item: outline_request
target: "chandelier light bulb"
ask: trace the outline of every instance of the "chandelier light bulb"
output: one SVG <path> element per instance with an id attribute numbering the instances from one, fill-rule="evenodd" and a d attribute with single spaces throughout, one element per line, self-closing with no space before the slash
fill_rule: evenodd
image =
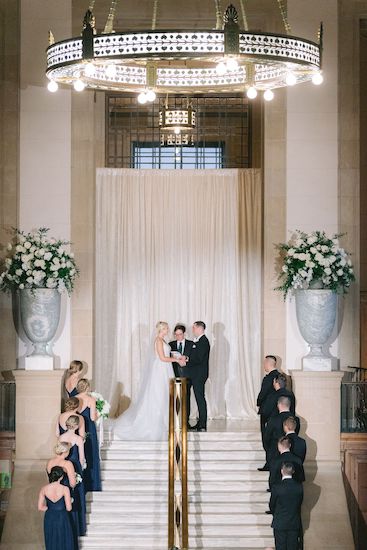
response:
<path id="1" fill-rule="evenodd" d="M 146 93 L 146 98 L 148 102 L 151 102 L 155 101 L 156 97 L 156 93 L 152 90 L 148 90 Z"/>
<path id="2" fill-rule="evenodd" d="M 53 93 L 57 91 L 58 89 L 58 85 L 56 81 L 51 80 L 51 81 L 48 82 L 47 87 L 49 92 Z"/>
<path id="3" fill-rule="evenodd" d="M 95 67 L 93 63 L 92 62 L 88 62 L 85 66 L 84 70 L 84 74 L 88 77 L 92 77 L 95 73 Z"/>
<path id="4" fill-rule="evenodd" d="M 177 135 L 181 134 L 180 133 L 180 129 L 179 127 L 175 127 L 174 129 L 174 133 Z"/>
<path id="5" fill-rule="evenodd" d="M 228 71 L 233 72 L 237 70 L 238 68 L 238 64 L 237 60 L 233 58 L 229 58 L 226 62 L 226 66 L 228 70 Z"/>
<path id="6" fill-rule="evenodd" d="M 77 79 L 76 81 L 75 79 L 73 86 L 75 91 L 80 92 L 84 90 L 85 88 L 85 84 L 81 79 Z"/>
<path id="7" fill-rule="evenodd" d="M 223 62 L 219 62 L 216 67 L 216 71 L 219 76 L 222 76 L 227 73 L 227 65 Z"/>
<path id="8" fill-rule="evenodd" d="M 115 78 L 117 73 L 117 69 L 115 64 L 111 64 L 109 65 L 108 65 L 105 71 L 106 76 L 110 78 Z"/>
<path id="9" fill-rule="evenodd" d="M 270 101 L 273 100 L 274 96 L 274 92 L 271 90 L 269 89 L 264 92 L 264 96 L 263 96 L 266 101 Z"/>
<path id="10" fill-rule="evenodd" d="M 294 86 L 297 82 L 297 77 L 292 73 L 288 73 L 286 77 L 286 84 L 289 86 Z"/>
<path id="11" fill-rule="evenodd" d="M 312 82 L 314 85 L 318 85 L 322 84 L 324 79 L 323 80 L 323 76 L 319 71 L 312 76 Z"/>
<path id="12" fill-rule="evenodd" d="M 147 103 L 147 94 L 145 92 L 141 92 L 138 96 L 138 98 L 137 99 L 140 104 L 144 104 Z"/>
<path id="13" fill-rule="evenodd" d="M 257 91 L 255 87 L 251 86 L 250 86 L 247 91 L 246 94 L 249 99 L 253 99 L 257 97 Z"/>

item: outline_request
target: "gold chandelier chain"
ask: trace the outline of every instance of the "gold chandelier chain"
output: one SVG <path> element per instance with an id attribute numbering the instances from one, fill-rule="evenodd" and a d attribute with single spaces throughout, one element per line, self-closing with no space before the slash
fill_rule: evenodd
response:
<path id="1" fill-rule="evenodd" d="M 109 12 L 103 33 L 105 34 L 114 32 L 113 28 L 116 11 L 118 0 L 112 0 Z"/>
<path id="2" fill-rule="evenodd" d="M 156 28 L 157 17 L 158 9 L 158 0 L 154 0 L 153 5 L 152 23 L 152 27 L 151 25 L 152 30 L 155 30 Z"/>
<path id="3" fill-rule="evenodd" d="M 242 15 L 244 31 L 245 29 L 246 33 L 249 29 L 248 23 L 247 16 L 245 8 L 245 4 L 244 0 L 240 0 L 241 13 Z"/>
<path id="4" fill-rule="evenodd" d="M 287 9 L 286 4 L 284 0 L 277 0 L 279 8 L 283 22 L 285 30 L 287 34 L 291 33 L 291 27 L 288 20 Z"/>
<path id="5" fill-rule="evenodd" d="M 220 0 L 215 0 L 216 20 L 216 30 L 221 30 L 223 27 L 223 20 L 221 7 Z"/>

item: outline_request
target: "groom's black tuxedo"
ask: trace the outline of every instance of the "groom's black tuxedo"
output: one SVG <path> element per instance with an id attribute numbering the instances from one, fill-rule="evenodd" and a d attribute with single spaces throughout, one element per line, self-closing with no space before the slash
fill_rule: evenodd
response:
<path id="1" fill-rule="evenodd" d="M 173 362 L 175 363 L 172 363 L 175 375 L 177 378 L 184 377 L 188 377 L 187 368 L 185 367 L 181 367 L 177 362 Z M 189 340 L 185 339 L 183 349 L 181 353 L 182 355 L 189 356 L 191 351 L 194 344 L 193 340 Z M 179 342 L 175 340 L 169 343 L 170 346 L 172 351 L 178 351 L 178 346 Z"/>
<path id="2" fill-rule="evenodd" d="M 209 364 L 210 344 L 208 339 L 204 333 L 198 341 L 193 343 L 190 353 L 188 354 L 189 360 L 185 369 L 186 375 L 191 381 L 193 387 L 196 400 L 198 406 L 199 414 L 198 427 L 202 428 L 206 428 L 207 420 L 207 407 L 205 397 L 205 383 L 209 375 Z M 189 402 L 190 404 L 190 384 L 188 390 Z"/>

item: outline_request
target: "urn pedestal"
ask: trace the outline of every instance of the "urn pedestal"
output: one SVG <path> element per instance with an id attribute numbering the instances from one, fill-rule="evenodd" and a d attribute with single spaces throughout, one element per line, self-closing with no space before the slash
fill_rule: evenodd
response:
<path id="1" fill-rule="evenodd" d="M 297 322 L 302 336 L 310 347 L 309 353 L 302 359 L 302 366 L 304 371 L 329 371 L 338 370 L 338 360 L 334 357 L 324 351 L 324 346 L 329 340 L 333 332 L 335 324 L 337 311 L 338 297 L 336 293 L 330 290 L 324 289 L 309 289 L 295 291 Z"/>

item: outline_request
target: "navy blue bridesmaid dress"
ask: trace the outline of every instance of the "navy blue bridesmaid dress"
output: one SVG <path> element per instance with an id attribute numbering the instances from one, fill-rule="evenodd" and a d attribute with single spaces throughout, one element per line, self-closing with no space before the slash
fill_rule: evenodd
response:
<path id="1" fill-rule="evenodd" d="M 85 493 L 84 480 L 76 485 L 73 490 L 70 487 L 68 478 L 66 474 L 61 483 L 69 487 L 73 498 L 72 509 L 71 513 L 74 527 L 74 532 L 76 536 L 84 536 L 86 533 L 86 504 Z M 77 445 L 73 445 L 70 450 L 68 457 L 65 459 L 72 462 L 76 474 L 79 474 L 83 479 L 83 472 L 79 457 L 79 451 Z"/>
<path id="2" fill-rule="evenodd" d="M 70 392 L 65 388 L 67 395 L 68 393 L 69 398 L 74 397 L 76 397 L 78 395 L 78 391 L 77 391 L 76 387 Z"/>
<path id="3" fill-rule="evenodd" d="M 85 423 L 86 438 L 85 443 L 85 456 L 87 464 L 84 474 L 85 488 L 86 492 L 91 491 L 102 491 L 101 483 L 100 468 L 99 447 L 95 423 L 91 419 L 90 412 L 90 408 L 86 407 L 81 413 L 84 417 Z"/>
<path id="4" fill-rule="evenodd" d="M 55 502 L 46 497 L 47 510 L 44 517 L 44 534 L 46 550 L 78 550 L 78 544 L 73 534 L 71 516 L 69 512 L 66 509 L 64 497 L 62 497 Z"/>

